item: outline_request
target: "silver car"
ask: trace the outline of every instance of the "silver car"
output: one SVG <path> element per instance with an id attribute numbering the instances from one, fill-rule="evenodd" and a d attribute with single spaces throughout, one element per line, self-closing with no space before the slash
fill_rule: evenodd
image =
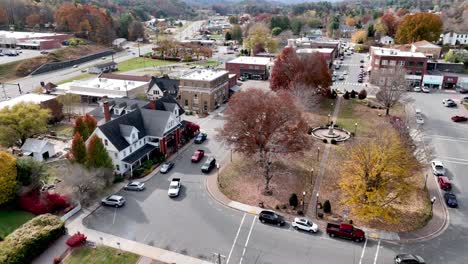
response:
<path id="1" fill-rule="evenodd" d="M 144 183 L 135 181 L 136 182 L 129 182 L 124 188 L 124 190 L 141 191 L 143 191 L 145 189 L 145 185 Z"/>
<path id="2" fill-rule="evenodd" d="M 124 205 L 126 201 L 124 197 L 117 195 L 111 195 L 101 200 L 102 205 L 118 207 L 120 207 Z"/>
<path id="3" fill-rule="evenodd" d="M 160 169 L 160 172 L 163 173 L 163 174 L 168 172 L 169 171 L 174 167 L 174 163 L 172 162 L 166 162 L 163 164 L 162 165 Z"/>

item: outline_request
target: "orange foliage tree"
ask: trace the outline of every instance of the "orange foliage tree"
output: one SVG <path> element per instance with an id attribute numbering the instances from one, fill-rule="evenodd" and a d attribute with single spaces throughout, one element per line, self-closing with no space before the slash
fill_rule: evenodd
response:
<path id="1" fill-rule="evenodd" d="M 410 15 L 404 17 L 400 24 L 396 33 L 396 42 L 402 44 L 410 43 L 418 41 L 425 40 L 430 42 L 434 42 L 438 40 L 443 29 L 443 23 L 439 15 L 428 13 L 416 13 L 418 14 Z"/>

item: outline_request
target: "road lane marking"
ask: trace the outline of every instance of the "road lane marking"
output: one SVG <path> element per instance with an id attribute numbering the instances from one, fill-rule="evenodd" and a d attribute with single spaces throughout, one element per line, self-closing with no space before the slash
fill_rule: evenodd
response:
<path id="1" fill-rule="evenodd" d="M 115 207 L 113 219 L 113 224 L 114 226 L 116 216 L 117 208 Z"/>
<path id="2" fill-rule="evenodd" d="M 243 258 L 245 254 L 248 244 L 252 231 L 256 221 L 254 220 L 256 220 L 256 216 L 255 216 L 252 222 L 252 223 L 249 233 L 247 237 L 246 243 L 245 243 L 243 251 L 239 264 L 242 264 Z"/>
<path id="3" fill-rule="evenodd" d="M 246 216 L 246 213 L 244 213 L 243 217 L 240 224 L 236 235 L 234 240 L 230 251 L 228 256 L 226 264 L 228 264 L 233 251 L 237 240 L 242 226 Z"/>
<path id="4" fill-rule="evenodd" d="M 368 239 L 366 239 L 364 244 L 363 247 L 363 248 L 359 262 L 359 264 L 362 264 L 362 260 L 364 256 L 367 243 Z"/>
<path id="5" fill-rule="evenodd" d="M 377 262 L 379 252 L 381 240 L 379 238 L 377 248 L 374 260 L 374 264 L 378 263 Z"/>

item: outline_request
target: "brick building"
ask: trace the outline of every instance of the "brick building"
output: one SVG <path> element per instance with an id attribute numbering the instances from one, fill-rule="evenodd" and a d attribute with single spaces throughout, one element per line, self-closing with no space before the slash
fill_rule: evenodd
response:
<path id="1" fill-rule="evenodd" d="M 300 38 L 296 39 L 288 39 L 288 47 L 292 47 L 296 49 L 331 49 L 331 57 L 336 59 L 339 55 L 340 51 L 340 41 L 336 40 L 326 39 L 317 39 L 303 38 Z"/>
<path id="2" fill-rule="evenodd" d="M 371 47 L 370 54 L 370 66 L 368 70 L 370 70 L 372 76 L 372 70 L 377 69 L 393 69 L 399 66 L 403 66 L 406 71 L 406 78 L 409 84 L 413 86 L 417 86 L 421 85 L 423 77 L 426 73 L 427 63 L 428 59 L 423 53 L 419 52 L 414 52 L 402 51 L 395 49 L 383 48 L 375 47 Z"/>
<path id="3" fill-rule="evenodd" d="M 265 57 L 254 57 L 242 56 L 227 62 L 225 67 L 227 71 L 232 74 L 236 74 L 237 78 L 243 75 L 250 79 L 255 79 L 268 80 L 269 76 L 270 69 L 272 65 L 272 59 Z"/>
<path id="4" fill-rule="evenodd" d="M 0 47 L 12 48 L 16 47 L 20 47 L 24 49 L 33 49 L 42 50 L 47 49 L 60 48 L 63 41 L 73 38 L 73 34 L 48 33 L 30 32 L 1 31 L 0 32 Z"/>
<path id="5" fill-rule="evenodd" d="M 304 55 L 304 56 L 310 54 L 318 52 L 324 59 L 328 67 L 331 68 L 333 64 L 334 54 L 334 49 L 330 48 L 298 48 L 296 51 L 296 52 L 299 56 Z"/>
<path id="6" fill-rule="evenodd" d="M 213 111 L 229 98 L 229 72 L 222 70 L 221 71 L 206 69 L 201 70 L 197 70 L 185 75 L 180 78 L 179 93 L 179 103 L 184 109 L 200 113 L 205 113 Z"/>

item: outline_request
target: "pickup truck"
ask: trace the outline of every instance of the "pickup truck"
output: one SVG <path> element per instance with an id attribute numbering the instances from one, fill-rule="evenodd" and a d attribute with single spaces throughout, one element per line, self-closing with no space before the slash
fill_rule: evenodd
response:
<path id="1" fill-rule="evenodd" d="M 365 234 L 363 230 L 355 228 L 353 225 L 344 223 L 338 224 L 328 223 L 326 229 L 326 233 L 331 237 L 339 237 L 356 241 L 357 242 L 361 242 L 365 240 Z"/>
<path id="2" fill-rule="evenodd" d="M 170 184 L 168 192 L 168 196 L 171 197 L 175 197 L 179 196 L 180 189 L 181 187 L 180 178 L 173 178 L 170 183 Z"/>
<path id="3" fill-rule="evenodd" d="M 204 156 L 205 151 L 198 149 L 200 150 L 196 150 L 192 156 L 191 159 L 192 162 L 199 162 Z"/>

